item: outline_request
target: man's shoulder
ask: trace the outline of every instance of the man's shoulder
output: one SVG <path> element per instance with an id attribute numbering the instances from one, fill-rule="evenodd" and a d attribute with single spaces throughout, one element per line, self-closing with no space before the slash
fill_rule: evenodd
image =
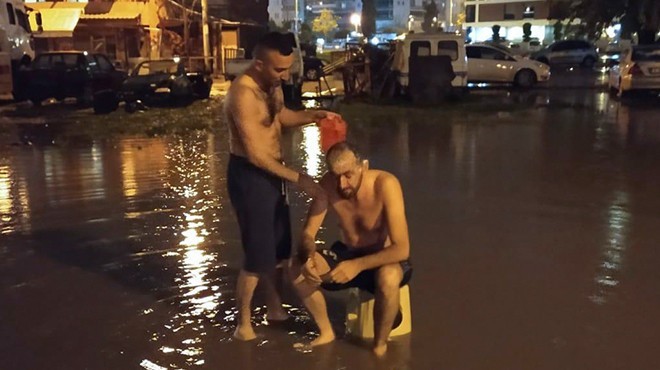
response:
<path id="1" fill-rule="evenodd" d="M 228 90 L 227 95 L 227 99 L 246 98 L 256 98 L 255 89 L 255 83 L 249 76 L 243 75 L 236 78 L 231 84 Z"/>
<path id="2" fill-rule="evenodd" d="M 393 174 L 389 172 L 381 170 L 370 170 L 374 179 L 374 188 L 377 193 L 382 193 L 389 190 L 397 190 L 401 188 L 400 182 L 397 177 Z"/>

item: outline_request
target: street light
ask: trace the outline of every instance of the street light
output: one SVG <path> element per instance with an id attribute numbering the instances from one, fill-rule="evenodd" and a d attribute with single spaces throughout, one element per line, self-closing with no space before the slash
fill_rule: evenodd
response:
<path id="1" fill-rule="evenodd" d="M 358 28 L 361 23 L 361 18 L 360 14 L 354 13 L 350 16 L 350 23 L 354 25 L 355 26 L 355 30 L 356 34 L 358 32 Z"/>

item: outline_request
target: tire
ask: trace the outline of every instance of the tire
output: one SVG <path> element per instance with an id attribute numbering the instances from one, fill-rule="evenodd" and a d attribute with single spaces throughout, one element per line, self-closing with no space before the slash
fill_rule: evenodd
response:
<path id="1" fill-rule="evenodd" d="M 320 73 L 318 69 L 309 69 L 305 74 L 306 79 L 310 81 L 315 81 L 319 79 L 320 75 Z"/>
<path id="2" fill-rule="evenodd" d="M 117 109 L 119 104 L 119 100 L 116 92 L 110 90 L 106 90 L 95 93 L 93 99 L 93 109 L 96 114 L 107 114 L 112 112 Z"/>
<path id="3" fill-rule="evenodd" d="M 588 56 L 586 57 L 585 57 L 581 64 L 582 67 L 590 69 L 594 66 L 596 61 L 593 57 L 589 56 Z"/>
<path id="4" fill-rule="evenodd" d="M 524 69 L 520 71 L 515 75 L 514 82 L 515 86 L 522 88 L 530 88 L 535 85 L 537 81 L 537 77 L 534 71 L 528 69 Z"/>

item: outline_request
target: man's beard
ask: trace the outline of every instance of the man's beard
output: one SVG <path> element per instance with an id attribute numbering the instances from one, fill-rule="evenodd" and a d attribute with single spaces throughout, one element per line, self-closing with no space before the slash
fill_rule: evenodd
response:
<path id="1" fill-rule="evenodd" d="M 343 189 L 340 187 L 337 189 L 340 196 L 345 199 L 351 199 L 355 197 L 359 189 L 360 189 L 363 178 L 361 176 L 357 184 L 354 188 L 347 188 Z"/>

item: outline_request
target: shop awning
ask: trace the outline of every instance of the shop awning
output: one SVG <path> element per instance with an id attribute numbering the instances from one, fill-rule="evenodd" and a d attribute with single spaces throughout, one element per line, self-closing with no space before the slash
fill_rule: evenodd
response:
<path id="1" fill-rule="evenodd" d="M 80 18 L 83 11 L 81 7 L 75 8 L 66 8 L 46 8 L 38 9 L 42 19 L 42 26 L 43 32 L 38 32 L 39 28 L 36 21 L 36 12 L 30 12 L 29 16 L 30 26 L 33 31 L 33 37 L 39 38 L 72 37 L 75 28 Z M 34 5 L 39 3 L 29 4 Z"/>
<path id="2" fill-rule="evenodd" d="M 146 3 L 138 2 L 116 1 L 118 2 L 89 2 L 85 8 L 85 11 L 81 18 L 87 20 L 130 20 L 137 19 L 145 9 Z"/>

